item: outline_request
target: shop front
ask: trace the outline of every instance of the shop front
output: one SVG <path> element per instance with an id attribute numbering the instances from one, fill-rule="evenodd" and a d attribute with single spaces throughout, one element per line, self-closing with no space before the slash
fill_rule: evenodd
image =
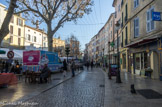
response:
<path id="1" fill-rule="evenodd" d="M 135 71 L 134 69 L 134 74 L 140 75 L 141 74 L 141 70 L 144 69 L 150 68 L 150 57 L 149 53 L 148 53 L 144 51 L 145 52 L 134 53 L 133 57 L 134 55 L 134 65 Z"/>
<path id="2" fill-rule="evenodd" d="M 158 60 L 160 60 L 157 58 L 159 58 L 157 46 L 157 39 L 150 39 L 149 41 L 148 39 L 146 43 L 146 40 L 143 40 L 139 42 L 129 45 L 129 56 L 130 54 L 129 59 L 130 63 L 128 64 L 130 64 L 129 69 L 131 70 L 132 74 L 134 74 L 142 76 L 147 76 L 151 78 L 158 79 L 159 77 L 159 64 L 160 64 Z"/>
<path id="3" fill-rule="evenodd" d="M 125 48 L 121 50 L 120 55 L 120 61 L 121 71 L 125 71 L 128 72 L 128 56 L 127 52 L 128 54 L 128 49 Z"/>

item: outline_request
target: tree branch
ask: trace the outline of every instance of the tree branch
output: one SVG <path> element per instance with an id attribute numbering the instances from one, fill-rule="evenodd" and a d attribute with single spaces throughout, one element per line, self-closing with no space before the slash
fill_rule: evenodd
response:
<path id="1" fill-rule="evenodd" d="M 28 9 L 24 9 L 26 10 L 17 11 L 19 12 L 14 12 L 14 14 L 19 14 L 24 12 L 31 11 Z"/>
<path id="2" fill-rule="evenodd" d="M 23 3 L 26 7 L 28 9 L 31 11 L 32 11 L 38 14 L 42 17 L 44 21 L 48 22 L 49 21 L 45 18 L 47 17 L 45 17 L 38 11 L 32 8 L 25 3 L 25 0 L 23 0 Z"/>
<path id="3" fill-rule="evenodd" d="M 53 19 L 53 17 L 54 17 L 56 12 L 60 5 L 63 1 L 64 0 L 60 0 L 59 4 L 58 1 L 59 0 L 56 0 L 56 1 L 51 17 L 52 15 L 51 19 Z M 58 2 L 58 6 L 57 4 Z"/>
<path id="4" fill-rule="evenodd" d="M 55 33 L 58 29 L 59 28 L 63 25 L 62 24 L 67 20 L 64 20 L 68 15 L 71 9 L 75 6 L 76 2 L 76 0 L 75 0 L 73 4 L 70 8 L 68 8 L 67 12 L 59 21 L 55 29 L 51 31 Z"/>

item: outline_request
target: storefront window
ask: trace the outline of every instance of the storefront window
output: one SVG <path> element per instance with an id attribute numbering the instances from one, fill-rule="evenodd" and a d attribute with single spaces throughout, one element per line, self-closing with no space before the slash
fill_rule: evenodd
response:
<path id="1" fill-rule="evenodd" d="M 146 68 L 150 67 L 150 56 L 148 54 L 150 53 L 144 53 L 144 68 Z"/>
<path id="2" fill-rule="evenodd" d="M 123 69 L 126 69 L 126 54 L 123 54 Z"/>
<path id="3" fill-rule="evenodd" d="M 140 70 L 140 54 L 135 54 L 135 69 Z"/>

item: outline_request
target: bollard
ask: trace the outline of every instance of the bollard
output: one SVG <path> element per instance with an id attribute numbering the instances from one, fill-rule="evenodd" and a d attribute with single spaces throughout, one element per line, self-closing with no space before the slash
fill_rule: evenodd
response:
<path id="1" fill-rule="evenodd" d="M 134 84 L 131 84 L 131 92 L 132 94 L 136 94 L 135 87 L 134 89 Z"/>

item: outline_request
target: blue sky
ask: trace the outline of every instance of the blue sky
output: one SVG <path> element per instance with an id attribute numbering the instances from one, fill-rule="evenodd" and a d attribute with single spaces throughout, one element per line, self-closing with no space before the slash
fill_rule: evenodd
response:
<path id="1" fill-rule="evenodd" d="M 77 24 L 75 24 L 72 22 L 65 23 L 63 27 L 58 30 L 54 36 L 57 37 L 59 36 L 64 40 L 69 37 L 72 33 L 77 37 L 81 44 L 81 50 L 84 50 L 85 46 L 85 44 L 89 42 L 93 36 L 97 34 L 98 32 L 104 25 L 108 19 L 111 13 L 112 13 L 116 10 L 112 7 L 113 0 L 94 0 L 94 6 L 92 8 L 92 12 L 88 15 L 83 16 L 83 18 L 79 19 L 78 18 Z M 7 6 L 8 4 L 4 1 L 6 0 L 0 0 L 0 4 L 1 3 Z M 44 24 L 39 27 L 42 28 L 46 29 L 46 25 Z M 33 26 L 30 22 L 26 22 L 27 25 Z"/>

